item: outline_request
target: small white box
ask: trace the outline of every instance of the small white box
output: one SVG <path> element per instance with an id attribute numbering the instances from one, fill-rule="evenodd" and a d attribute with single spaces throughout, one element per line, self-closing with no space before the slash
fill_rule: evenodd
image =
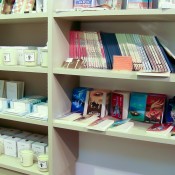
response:
<path id="1" fill-rule="evenodd" d="M 43 12 L 43 0 L 36 0 L 36 12 L 38 13 Z"/>
<path id="2" fill-rule="evenodd" d="M 5 155 L 16 157 L 17 157 L 17 142 L 21 140 L 21 139 L 17 137 L 12 136 L 10 137 L 9 137 L 5 139 L 4 140 L 4 149 Z"/>
<path id="3" fill-rule="evenodd" d="M 47 146 L 46 149 L 46 154 L 49 155 L 49 146 Z"/>
<path id="4" fill-rule="evenodd" d="M 13 135 L 20 133 L 22 131 L 15 129 L 6 129 L 3 133 L 3 134 L 11 136 L 15 136 Z"/>
<path id="5" fill-rule="evenodd" d="M 47 144 L 42 142 L 34 142 L 32 145 L 32 149 L 34 153 L 34 160 L 37 160 L 37 157 L 42 154 L 45 154 L 46 152 L 46 150 Z"/>
<path id="6" fill-rule="evenodd" d="M 26 139 L 23 139 L 18 142 L 17 143 L 17 148 L 18 152 L 17 150 L 18 157 L 20 157 L 20 151 L 23 150 L 31 150 L 32 148 L 32 143 L 34 143 L 34 141 Z"/>
<path id="7" fill-rule="evenodd" d="M 8 135 L 2 135 L 4 134 L 0 135 L 0 144 L 1 144 L 3 148 L 2 149 L 2 153 L 4 153 L 4 139 L 5 139 L 9 137 Z"/>
<path id="8" fill-rule="evenodd" d="M 3 51 L 1 47 L 0 48 L 0 65 L 3 65 Z"/>
<path id="9" fill-rule="evenodd" d="M 43 48 L 42 50 L 41 48 L 41 59 L 40 57 L 41 63 L 41 67 L 48 67 L 48 50 Z"/>
<path id="10" fill-rule="evenodd" d="M 45 136 L 43 135 L 37 134 L 33 134 L 29 136 L 25 139 L 31 140 L 34 141 L 35 141 L 39 140 Z"/>
<path id="11" fill-rule="evenodd" d="M 23 139 L 30 135 L 32 135 L 32 133 L 24 131 L 23 131 L 19 133 L 14 135 L 16 137 Z"/>
<path id="12" fill-rule="evenodd" d="M 48 144 L 48 136 L 46 136 L 42 138 L 41 137 L 40 142 L 42 142 Z"/>
<path id="13" fill-rule="evenodd" d="M 10 103 L 10 100 L 5 98 L 0 98 L 0 111 L 2 111 L 8 108 Z"/>

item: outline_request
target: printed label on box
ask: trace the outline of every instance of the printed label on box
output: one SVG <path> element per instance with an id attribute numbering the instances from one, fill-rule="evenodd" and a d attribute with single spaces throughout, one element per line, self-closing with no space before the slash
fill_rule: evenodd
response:
<path id="1" fill-rule="evenodd" d="M 35 60 L 35 53 L 25 53 L 25 61 L 28 62 L 34 62 Z"/>
<path id="2" fill-rule="evenodd" d="M 4 61 L 6 62 L 10 62 L 11 61 L 10 57 L 10 53 L 4 53 Z"/>

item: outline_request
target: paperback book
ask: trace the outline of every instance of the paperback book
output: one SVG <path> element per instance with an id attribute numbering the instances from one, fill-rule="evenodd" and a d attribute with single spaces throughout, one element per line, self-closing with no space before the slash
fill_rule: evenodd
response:
<path id="1" fill-rule="evenodd" d="M 96 120 L 92 123 L 86 127 L 88 129 L 100 131 L 105 131 L 114 123 L 115 119 L 111 117 L 107 116 L 106 116 L 102 118 L 100 118 Z"/>
<path id="2" fill-rule="evenodd" d="M 134 92 L 132 93 L 131 93 L 130 97 L 130 101 L 128 114 L 128 118 L 130 118 L 134 120 L 144 122 L 145 120 L 145 114 L 146 106 L 147 94 L 145 93 L 138 93 Z"/>
<path id="3" fill-rule="evenodd" d="M 78 88 L 74 88 L 72 94 L 72 99 L 71 112 L 83 113 L 84 109 L 85 102 L 86 98 L 87 91 L 91 90 L 89 88 L 81 87 L 76 87 Z"/>
<path id="4" fill-rule="evenodd" d="M 113 93 L 112 91 L 111 98 L 111 116 L 116 118 L 119 119 L 126 119 L 128 115 L 129 100 L 130 94 L 129 92 L 121 91 L 114 91 Z"/>
<path id="5" fill-rule="evenodd" d="M 109 107 L 110 96 L 110 92 L 109 90 L 93 89 L 95 90 L 87 91 L 85 106 L 84 109 L 84 113 L 83 113 L 84 115 L 89 114 L 97 114 L 101 117 L 105 117 L 104 116 L 108 115 Z"/>
<path id="6" fill-rule="evenodd" d="M 166 95 L 154 94 L 148 94 L 147 99 L 146 105 L 145 120 L 146 122 L 155 123 L 161 123 L 163 122 L 163 118 L 164 110 L 166 99 Z"/>
<path id="7" fill-rule="evenodd" d="M 147 133 L 152 134 L 158 135 L 165 136 L 170 133 L 173 128 L 174 127 L 170 124 L 154 124 L 146 130 Z"/>

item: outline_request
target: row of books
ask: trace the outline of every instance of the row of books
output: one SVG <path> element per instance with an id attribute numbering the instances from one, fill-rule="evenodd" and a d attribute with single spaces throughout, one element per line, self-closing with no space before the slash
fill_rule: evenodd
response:
<path id="1" fill-rule="evenodd" d="M 162 44 L 157 37 L 148 35 L 130 34 L 109 33 L 97 32 L 75 31 L 70 31 L 69 59 L 64 62 L 62 66 L 65 68 L 90 68 L 105 69 L 126 70 L 130 70 L 148 72 L 175 72 L 175 61 L 174 56 L 169 49 Z"/>
<path id="2" fill-rule="evenodd" d="M 174 0 L 90 0 L 86 1 L 78 0 L 74 0 L 73 4 L 74 8 L 81 8 L 102 7 L 106 7 L 109 9 L 144 9 L 161 8 L 174 8 L 175 3 Z"/>
<path id="3" fill-rule="evenodd" d="M 104 90 L 100 89 L 96 89 L 81 87 L 73 89 L 72 97 L 72 101 L 71 112 L 79 113 L 85 115 L 89 115 L 96 114 L 102 118 L 108 115 L 118 119 L 125 119 L 129 118 L 139 122 L 156 123 L 173 123 L 175 119 L 175 111 L 174 113 L 175 100 L 174 98 L 167 101 L 167 96 L 164 94 L 140 93 L 136 92 L 116 91 Z"/>
<path id="4" fill-rule="evenodd" d="M 3 14 L 9 14 L 13 13 L 11 14 L 20 13 L 20 14 L 23 13 L 36 12 L 40 13 L 38 12 L 47 12 L 47 0 L 0 0 L 0 12 Z"/>
<path id="5" fill-rule="evenodd" d="M 125 119 L 121 120 L 110 116 L 100 117 L 96 114 L 81 115 L 80 113 L 68 113 L 59 118 L 59 123 L 67 124 L 70 125 L 75 126 L 82 127 L 89 130 L 101 131 L 102 132 L 106 131 L 115 132 L 121 132 L 125 133 L 130 131 L 133 127 L 135 127 L 135 131 L 137 130 L 139 133 L 139 129 L 137 128 L 145 128 L 143 129 L 142 130 L 142 135 L 155 136 L 161 136 L 165 137 L 166 136 L 170 136 L 170 131 L 171 133 L 172 139 L 174 139 L 175 129 L 175 127 L 171 124 L 162 124 L 158 123 L 150 125 L 146 124 L 142 125 L 142 124 L 137 123 L 130 119 Z M 145 129 L 145 133 L 144 131 Z"/>

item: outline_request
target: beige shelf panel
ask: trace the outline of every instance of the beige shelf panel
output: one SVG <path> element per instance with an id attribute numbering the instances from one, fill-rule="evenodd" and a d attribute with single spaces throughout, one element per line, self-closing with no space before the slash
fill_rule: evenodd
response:
<path id="1" fill-rule="evenodd" d="M 104 132 L 100 132 L 86 129 L 85 127 L 76 124 L 72 124 L 72 121 L 71 123 L 63 121 L 64 120 L 55 119 L 53 122 L 53 126 L 58 128 L 62 128 L 72 130 L 83 132 L 86 132 L 94 134 L 99 134 L 109 136 L 111 136 L 125 138 L 137 140 L 146 141 L 158 143 L 168 144 L 173 145 L 175 145 L 175 140 L 170 138 L 172 136 L 157 136 L 149 134 L 146 133 L 147 128 L 151 125 L 149 124 L 137 122 L 133 122 L 135 123 L 133 128 L 131 128 L 127 133 L 115 131 L 111 130 L 113 129 L 108 129 L 108 130 Z"/>
<path id="2" fill-rule="evenodd" d="M 55 13 L 54 12 L 53 17 L 71 21 L 153 21 L 175 21 L 175 13 L 174 9 L 165 9 L 167 10 L 159 9 L 131 9 L 127 10 L 114 10 L 94 11 L 79 11 L 63 12 Z"/>
<path id="3" fill-rule="evenodd" d="M 54 68 L 53 73 L 56 74 L 72 75 L 83 76 L 93 77 L 110 78 L 124 79 L 137 80 L 160 81 L 171 82 L 175 82 L 175 74 L 171 74 L 170 77 L 163 77 L 163 73 L 162 76 L 158 77 L 156 73 L 156 76 L 143 76 L 137 75 L 137 72 L 131 71 L 133 72 L 127 71 L 117 71 L 109 70 L 91 69 L 72 69 L 58 68 Z M 161 76 L 161 73 L 160 74 Z"/>
<path id="4" fill-rule="evenodd" d="M 48 126 L 48 122 L 44 121 L 31 119 L 23 117 L 13 115 L 5 114 L 0 113 L 0 119 L 4 119 L 9 120 L 20 122 L 32 124 L 43 126 Z"/>
<path id="5" fill-rule="evenodd" d="M 48 175 L 48 172 L 46 172 L 44 173 L 39 171 L 37 167 L 37 166 L 36 162 L 33 166 L 29 167 L 24 167 L 20 165 L 20 162 L 18 158 L 16 158 L 4 155 L 1 155 L 0 158 L 0 167 L 8 169 L 22 173 L 29 175 Z"/>
<path id="6" fill-rule="evenodd" d="M 38 22 L 36 23 L 41 22 L 47 22 L 48 18 L 48 14 L 46 13 L 30 13 L 26 14 L 8 14 L 6 15 L 0 14 L 0 24 L 15 23 L 29 23 Z"/>
<path id="7" fill-rule="evenodd" d="M 19 66 L 0 66 L 0 71 L 10 71 L 21 72 L 25 72 L 40 73 L 47 73 L 48 71 L 48 69 L 47 68 L 37 67 L 33 67 Z"/>

